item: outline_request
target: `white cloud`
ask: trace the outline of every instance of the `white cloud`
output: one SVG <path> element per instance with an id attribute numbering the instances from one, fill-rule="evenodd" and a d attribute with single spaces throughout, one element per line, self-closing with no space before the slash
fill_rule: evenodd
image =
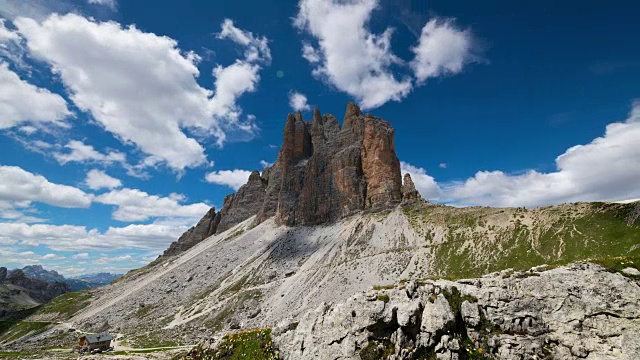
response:
<path id="1" fill-rule="evenodd" d="M 388 28 L 381 34 L 374 34 L 368 30 L 368 24 L 373 12 L 379 4 L 376 0 L 345 1 L 301 0 L 299 4 L 299 12 L 295 19 L 295 25 L 313 36 L 317 41 L 316 47 L 307 43 L 303 46 L 303 56 L 315 66 L 313 74 L 342 91 L 355 97 L 363 109 L 375 108 L 391 100 L 398 101 L 408 95 L 412 88 L 411 78 L 405 77 L 398 79 L 391 70 L 391 65 L 403 63 L 400 59 L 392 53 L 390 45 L 392 29 Z"/>
<path id="2" fill-rule="evenodd" d="M 404 176 L 404 174 L 409 173 L 416 187 L 416 188 L 423 198 L 428 199 L 436 199 L 440 198 L 441 194 L 441 190 L 433 177 L 429 176 L 424 169 L 417 167 L 405 162 L 401 162 L 401 172 Z"/>
<path id="3" fill-rule="evenodd" d="M 440 163 L 439 166 L 440 167 L 438 168 L 445 169 L 448 167 L 447 163 Z"/>
<path id="4" fill-rule="evenodd" d="M 49 253 L 50 254 L 43 255 L 42 258 L 44 260 L 64 259 L 66 257 L 57 254 Z"/>
<path id="5" fill-rule="evenodd" d="M 0 61 L 0 129 L 10 128 L 24 122 L 49 122 L 61 126 L 65 126 L 63 119 L 72 114 L 68 109 L 65 100 L 60 96 L 51 92 L 47 89 L 39 88 L 23 80 L 14 72 L 10 70 L 7 63 Z"/>
<path id="6" fill-rule="evenodd" d="M 270 62 L 271 60 L 271 54 L 268 45 L 268 39 L 265 37 L 257 37 L 253 35 L 253 33 L 235 27 L 234 22 L 230 19 L 225 19 L 221 26 L 221 31 L 218 35 L 218 39 L 229 39 L 245 47 L 245 60 L 249 62 L 261 61 Z"/>
<path id="7" fill-rule="evenodd" d="M 89 258 L 89 254 L 87 253 L 79 253 L 72 256 L 72 259 L 85 259 Z"/>
<path id="8" fill-rule="evenodd" d="M 129 261 L 133 260 L 133 257 L 130 255 L 122 255 L 120 256 L 116 256 L 112 257 L 104 256 L 97 259 L 92 262 L 95 264 L 107 264 L 116 262 Z"/>
<path id="9" fill-rule="evenodd" d="M 214 71 L 216 78 L 216 93 L 199 86 L 196 80 L 199 75 L 197 64 L 200 58 L 192 52 L 183 52 L 171 38 L 141 31 L 134 26 L 124 27 L 115 22 L 98 22 L 75 14 L 59 15 L 53 14 L 40 23 L 28 18 L 19 18 L 14 21 L 19 33 L 25 38 L 29 52 L 34 57 L 49 63 L 68 89 L 71 99 L 80 110 L 89 112 L 98 123 L 125 142 L 134 144 L 153 159 L 154 163 L 163 162 L 176 171 L 205 164 L 207 160 L 202 146 L 182 130 L 188 129 L 198 136 L 215 139 L 220 146 L 225 142 L 227 132 L 256 131 L 255 126 L 239 120 L 241 111 L 235 102 L 239 96 L 256 88 L 260 66 L 252 62 L 269 58 L 265 39 L 237 29 L 241 33 L 230 33 L 223 36 L 240 43 L 239 35 L 251 35 L 247 46 L 249 59 L 239 60 L 227 67 L 218 66 Z M 260 54 L 254 56 L 252 48 Z"/>
<path id="10" fill-rule="evenodd" d="M 115 151 L 111 151 L 105 154 L 99 152 L 94 149 L 93 146 L 85 144 L 81 141 L 73 140 L 65 144 L 65 148 L 72 150 L 68 153 L 61 153 L 59 152 L 53 153 L 54 158 L 61 164 L 65 164 L 69 162 L 94 162 L 111 163 L 115 162 L 126 163 L 126 155 L 123 153 Z"/>
<path id="11" fill-rule="evenodd" d="M 584 145 L 578 145 L 570 148 L 555 159 L 557 171 L 545 173 L 533 170 L 520 174 L 508 174 L 501 171 L 480 171 L 465 181 L 439 184 L 443 193 L 439 197 L 433 189 L 438 186 L 424 170 L 402 162 L 403 171 L 410 172 L 418 189 L 424 197 L 462 206 L 473 205 L 505 207 L 535 207 L 568 202 L 587 201 L 611 201 L 640 198 L 640 148 L 637 143 L 640 138 L 640 102 L 635 102 L 626 121 L 608 124 L 605 134 Z"/>
<path id="12" fill-rule="evenodd" d="M 181 204 L 186 200 L 184 196 L 179 194 L 174 193 L 167 197 L 162 197 L 155 195 L 150 195 L 142 190 L 125 188 L 123 189 L 115 190 L 99 195 L 94 200 L 99 203 L 117 206 L 113 214 L 114 220 L 127 221 L 143 221 L 155 217 L 181 217 L 193 219 L 193 221 L 197 221 L 210 209 L 209 205 L 202 203 L 197 203 L 186 205 Z"/>
<path id="13" fill-rule="evenodd" d="M 12 244 L 20 246 L 45 246 L 54 251 L 72 251 L 101 249 L 106 250 L 116 250 L 125 248 L 132 249 L 155 250 L 162 251 L 172 242 L 176 240 L 188 227 L 179 227 L 153 224 L 143 225 L 131 225 L 124 227 L 111 227 L 106 231 L 102 233 L 95 229 L 89 230 L 84 226 L 38 224 L 32 225 L 17 223 L 0 223 L 0 245 L 7 246 Z"/>
<path id="14" fill-rule="evenodd" d="M 450 187 L 450 196 L 460 202 L 497 206 L 536 206 L 577 201 L 607 201 L 636 198 L 640 195 L 640 150 L 637 144 L 640 137 L 640 123 L 638 115 L 640 104 L 636 102 L 627 120 L 623 122 L 609 124 L 603 137 L 596 138 L 588 144 L 571 147 L 564 153 L 556 158 L 557 171 L 549 173 L 541 173 L 533 170 L 521 175 L 509 175 L 499 171 L 479 172 L 473 177 L 464 182 Z"/>
<path id="15" fill-rule="evenodd" d="M 0 19 L 0 43 L 3 43 L 9 41 L 19 40 L 19 36 L 14 32 L 6 28 L 5 23 L 5 19 Z"/>
<path id="16" fill-rule="evenodd" d="M 57 184 L 49 182 L 45 177 L 28 172 L 19 167 L 9 166 L 0 166 L 0 201 L 8 201 L 19 207 L 19 202 L 40 202 L 55 206 L 67 208 L 85 208 L 90 206 L 92 199 L 91 195 L 86 193 L 79 189 L 71 186 Z"/>
<path id="17" fill-rule="evenodd" d="M 0 3 L 0 16 L 12 21 L 18 17 L 27 17 L 40 20 L 53 13 L 62 14 L 72 11 L 77 11 L 77 7 L 74 3 L 76 0 L 2 0 Z"/>
<path id="18" fill-rule="evenodd" d="M 113 10 L 115 10 L 117 6 L 117 4 L 116 0 L 88 0 L 88 3 L 91 4 L 95 4 L 105 6 L 110 8 Z"/>
<path id="19" fill-rule="evenodd" d="M 272 166 L 274 164 L 273 162 L 269 162 L 265 160 L 260 160 L 260 162 L 259 162 L 262 167 L 265 168 Z"/>
<path id="20" fill-rule="evenodd" d="M 85 181 L 85 183 L 90 189 L 97 190 L 104 188 L 111 189 L 120 187 L 122 184 L 120 180 L 116 178 L 112 177 L 108 175 L 104 172 L 100 170 L 92 169 L 87 174 Z"/>
<path id="21" fill-rule="evenodd" d="M 303 43 L 302 52 L 302 54 L 303 58 L 313 64 L 318 63 L 322 60 L 321 56 L 318 52 L 313 46 L 308 43 Z"/>
<path id="22" fill-rule="evenodd" d="M 18 130 L 21 132 L 27 134 L 25 135 L 30 135 L 34 134 L 38 130 L 36 127 L 27 125 L 25 126 L 21 126 Z"/>
<path id="23" fill-rule="evenodd" d="M 234 170 L 226 170 L 214 171 L 206 174 L 205 179 L 207 182 L 227 186 L 235 190 L 237 190 L 248 181 L 251 171 L 236 169 Z"/>
<path id="24" fill-rule="evenodd" d="M 219 116 L 223 116 L 227 119 L 228 123 L 225 127 L 233 127 L 237 129 L 243 129 L 251 133 L 255 132 L 252 121 L 256 117 L 248 119 L 248 122 L 239 122 L 241 112 L 235 103 L 240 96 L 247 92 L 252 92 L 256 90 L 256 86 L 260 78 L 258 73 L 261 68 L 260 66 L 240 60 L 236 60 L 236 62 L 228 66 L 218 66 L 214 68 L 213 73 L 215 79 L 216 94 L 211 100 L 212 111 Z M 220 147 L 226 140 L 226 132 L 220 131 L 217 135 L 218 139 L 217 142 Z M 247 124 L 250 127 L 246 128 Z"/>
<path id="25" fill-rule="evenodd" d="M 310 106 L 307 103 L 307 97 L 303 94 L 295 91 L 291 91 L 289 94 L 289 104 L 291 108 L 295 111 L 306 111 L 310 110 Z"/>
<path id="26" fill-rule="evenodd" d="M 434 19 L 428 22 L 423 28 L 417 46 L 411 48 L 415 55 L 415 59 L 410 63 L 419 84 L 431 78 L 460 73 L 466 64 L 477 59 L 473 53 L 473 42 L 470 30 L 458 30 L 450 20 Z"/>

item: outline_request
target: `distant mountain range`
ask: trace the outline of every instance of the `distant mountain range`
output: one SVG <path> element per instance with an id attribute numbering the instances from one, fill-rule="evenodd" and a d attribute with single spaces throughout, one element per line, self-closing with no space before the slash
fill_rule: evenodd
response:
<path id="1" fill-rule="evenodd" d="M 46 282 L 50 284 L 57 282 L 62 282 L 67 284 L 71 287 L 72 291 L 78 291 L 105 285 L 122 276 L 121 274 L 101 273 L 97 273 L 81 275 L 76 277 L 66 278 L 54 270 L 46 270 L 40 265 L 30 265 L 21 269 L 27 277 L 38 279 Z"/>

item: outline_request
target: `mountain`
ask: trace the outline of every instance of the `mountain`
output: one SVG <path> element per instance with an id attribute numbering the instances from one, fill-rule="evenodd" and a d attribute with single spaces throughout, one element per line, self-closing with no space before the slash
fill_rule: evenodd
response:
<path id="1" fill-rule="evenodd" d="M 8 273 L 6 268 L 0 267 L 0 318 L 10 315 L 19 311 L 35 307 L 41 304 L 48 302 L 54 298 L 65 293 L 72 291 L 71 287 L 67 283 L 59 282 L 48 283 L 42 280 L 27 276 L 22 270 L 15 270 Z"/>
<path id="2" fill-rule="evenodd" d="M 640 340 L 635 334 L 640 306 L 637 301 L 640 258 L 640 203 L 575 203 L 533 209 L 472 207 L 462 209 L 421 200 L 409 175 L 401 176 L 394 143 L 394 131 L 389 122 L 369 114 L 363 115 L 355 104 L 349 104 L 342 125 L 331 115 L 315 111 L 312 121 L 304 121 L 299 113 L 287 116 L 281 149 L 275 165 L 250 175 L 246 184 L 225 199 L 221 210 L 212 209 L 150 265 L 130 272 L 105 287 L 93 289 L 62 319 L 53 311 L 44 311 L 29 319 L 55 319 L 87 332 L 110 331 L 120 333 L 131 347 L 153 347 L 200 342 L 225 350 L 223 334 L 240 329 L 271 328 L 257 332 L 261 340 L 271 337 L 283 356 L 292 359 L 401 358 L 472 359 L 469 348 L 489 350 L 487 358 L 512 359 L 521 350 L 538 358 L 608 358 L 630 358 Z M 37 339 L 44 345 L 63 325 L 53 325 Z"/>
<path id="3" fill-rule="evenodd" d="M 71 287 L 72 291 L 78 291 L 106 285 L 107 284 L 121 276 L 118 274 L 102 273 L 81 275 L 73 278 L 66 278 L 54 270 L 46 270 L 40 265 L 30 265 L 21 269 L 25 275 L 31 278 L 41 280 L 51 284 L 57 282 L 62 282 L 67 284 Z"/>
<path id="4" fill-rule="evenodd" d="M 25 267 L 21 269 L 23 273 L 27 276 L 31 278 L 42 280 L 48 283 L 61 282 L 65 282 L 66 278 L 54 270 L 48 270 L 44 269 L 41 265 L 30 265 Z"/>
<path id="5" fill-rule="evenodd" d="M 86 274 L 71 278 L 72 279 L 82 280 L 87 282 L 91 284 L 96 284 L 97 286 L 101 286 L 106 285 L 117 279 L 122 276 L 122 274 L 102 273 L 93 273 L 91 274 Z"/>

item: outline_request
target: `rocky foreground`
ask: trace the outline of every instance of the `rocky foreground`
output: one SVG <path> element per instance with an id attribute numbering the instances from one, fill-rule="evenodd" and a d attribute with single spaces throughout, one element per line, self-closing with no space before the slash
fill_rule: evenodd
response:
<path id="1" fill-rule="evenodd" d="M 324 303 L 314 311 L 307 314 L 298 322 L 281 322 L 273 332 L 273 341 L 282 359 L 630 359 L 637 359 L 640 354 L 640 288 L 636 270 L 629 268 L 620 273 L 609 272 L 600 266 L 588 263 L 582 263 L 544 271 L 544 266 L 524 272 L 504 271 L 487 275 L 481 278 L 454 282 L 443 280 L 419 282 L 413 281 L 389 289 L 373 290 L 353 296 L 343 304 L 335 305 Z"/>

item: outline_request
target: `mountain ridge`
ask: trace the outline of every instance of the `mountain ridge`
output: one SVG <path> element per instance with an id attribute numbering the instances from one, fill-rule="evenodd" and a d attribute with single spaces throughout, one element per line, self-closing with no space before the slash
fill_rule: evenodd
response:
<path id="1" fill-rule="evenodd" d="M 389 123 L 371 115 L 363 115 L 356 106 L 349 105 L 342 127 L 333 116 L 314 111 L 314 120 L 306 123 L 299 114 L 288 115 L 281 152 L 274 166 L 252 173 L 244 187 L 226 197 L 221 211 L 212 210 L 168 248 L 165 254 L 147 266 L 131 271 L 107 286 L 70 296 L 62 316 L 58 304 L 27 317 L 26 321 L 62 321 L 26 338 L 47 343 L 68 326 L 88 332 L 110 331 L 122 335 L 131 347 L 146 348 L 192 344 L 194 339 L 211 344 L 230 331 L 260 328 L 273 329 L 274 341 L 283 348 L 283 355 L 296 358 L 301 337 L 313 349 L 308 358 L 321 358 L 338 353 L 334 344 L 340 344 L 350 333 L 359 339 L 343 343 L 375 351 L 393 345 L 400 359 L 410 359 L 417 348 L 439 358 L 460 358 L 465 322 L 457 320 L 448 326 L 433 328 L 434 341 L 416 342 L 415 322 L 405 330 L 414 335 L 399 334 L 394 318 L 410 299 L 394 302 L 408 283 L 429 282 L 431 278 L 457 279 L 457 284 L 481 283 L 487 276 L 499 282 L 484 294 L 489 302 L 504 295 L 503 285 L 516 292 L 508 298 L 517 297 L 519 284 L 527 284 L 542 271 L 527 270 L 547 263 L 546 270 L 586 262 L 605 264 L 607 268 L 587 266 L 573 275 L 596 273 L 604 279 L 613 276 L 620 281 L 592 285 L 599 293 L 626 291 L 640 282 L 640 203 L 572 203 L 533 209 L 476 207 L 458 208 L 429 202 L 421 199 L 409 174 L 401 179 Z M 357 301 L 358 306 L 382 308 L 385 314 L 363 328 L 352 329 L 347 326 L 354 316 L 348 311 L 334 319 L 342 335 L 323 344 L 324 329 L 311 333 L 307 325 L 337 304 L 353 304 L 353 297 L 375 290 L 373 303 Z M 506 338 L 499 337 L 500 344 L 540 344 L 515 333 Z M 486 343 L 495 358 L 512 359 L 514 354 Z M 601 320 L 603 326 L 615 326 L 622 314 L 616 310 Z M 549 293 L 563 303 L 567 302 L 562 285 L 551 286 Z M 578 329 L 569 333 L 588 340 L 584 347 L 595 354 L 589 333 Z M 502 315 L 520 319 L 522 309 L 507 306 Z M 477 310 L 487 319 L 497 320 L 490 305 Z M 349 352 L 330 358 L 357 359 L 358 354 Z M 552 324 L 534 313 L 549 310 L 533 308 L 531 317 Z M 418 301 L 425 310 L 432 294 Z M 385 308 L 388 301 L 399 304 L 396 310 Z M 440 279 L 440 296 L 449 282 Z M 394 334 L 374 331 L 394 327 Z M 630 311 L 640 313 L 640 306 L 630 305 Z M 303 325 L 301 332 L 293 331 L 297 322 Z M 285 332 L 273 324 L 288 324 Z M 592 299 L 579 299 L 590 304 Z"/>
<path id="2" fill-rule="evenodd" d="M 211 235 L 222 232 L 254 215 L 256 225 L 273 216 L 278 223 L 289 225 L 314 225 L 336 220 L 360 211 L 379 211 L 392 208 L 404 201 L 414 201 L 420 198 L 409 175 L 405 175 L 406 190 L 401 177 L 400 162 L 396 155 L 394 140 L 395 131 L 389 122 L 369 114 L 364 115 L 355 103 L 348 103 L 342 126 L 332 114 L 321 115 L 319 108 L 314 109 L 312 121 L 304 121 L 300 112 L 288 115 L 284 127 L 282 145 L 275 163 L 260 172 L 253 170 L 246 183 L 235 192 L 226 196 L 221 210 L 216 213 L 214 207 L 193 227 L 186 232 L 164 252 L 163 257 L 175 255 L 186 250 Z"/>
<path id="3" fill-rule="evenodd" d="M 66 277 L 53 270 L 46 270 L 42 265 L 29 265 L 20 269 L 28 277 L 44 281 L 50 284 L 57 282 L 67 283 L 73 291 L 78 291 L 106 285 L 112 281 L 122 276 L 121 274 L 101 273 L 80 275 L 75 277 Z"/>

